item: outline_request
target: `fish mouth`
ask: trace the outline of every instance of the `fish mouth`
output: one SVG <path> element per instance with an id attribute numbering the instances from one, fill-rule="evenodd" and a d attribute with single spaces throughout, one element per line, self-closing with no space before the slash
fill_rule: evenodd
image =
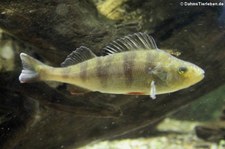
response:
<path id="1" fill-rule="evenodd" d="M 205 71 L 203 69 L 199 68 L 199 74 L 198 78 L 199 76 L 199 81 L 201 81 L 205 76 Z"/>
<path id="2" fill-rule="evenodd" d="M 205 73 L 205 71 L 204 70 L 200 68 L 200 72 L 203 76 Z"/>
<path id="3" fill-rule="evenodd" d="M 205 71 L 202 69 L 200 69 L 200 72 L 202 76 L 205 76 Z"/>

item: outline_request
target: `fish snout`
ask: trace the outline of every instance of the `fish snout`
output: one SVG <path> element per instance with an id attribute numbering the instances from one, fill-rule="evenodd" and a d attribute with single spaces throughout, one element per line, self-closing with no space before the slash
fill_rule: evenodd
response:
<path id="1" fill-rule="evenodd" d="M 202 68 L 199 68 L 199 70 L 200 74 L 204 76 L 205 72 Z"/>
<path id="2" fill-rule="evenodd" d="M 199 81 L 203 79 L 205 76 L 205 72 L 202 68 L 198 67 L 197 70 L 198 68 L 198 73 Z"/>

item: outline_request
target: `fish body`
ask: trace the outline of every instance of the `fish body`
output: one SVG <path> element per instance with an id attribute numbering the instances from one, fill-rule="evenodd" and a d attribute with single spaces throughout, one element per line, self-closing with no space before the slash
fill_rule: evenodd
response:
<path id="1" fill-rule="evenodd" d="M 179 59 L 164 51 L 157 48 L 153 39 L 150 38 L 147 34 L 141 33 L 135 33 L 137 34 L 127 36 L 116 41 L 115 41 L 104 49 L 107 55 L 97 57 L 91 50 L 85 47 L 81 47 L 68 56 L 62 65 L 65 67 L 56 68 L 46 65 L 33 58 L 28 55 L 23 53 L 20 55 L 24 68 L 19 78 L 22 83 L 30 82 L 37 80 L 62 82 L 70 84 L 92 91 L 98 91 L 104 93 L 119 94 L 150 95 L 154 99 L 156 94 L 170 93 L 190 86 L 202 80 L 204 76 L 204 71 L 199 67 L 191 63 Z M 129 39 L 129 41 L 125 41 L 125 39 Z"/>

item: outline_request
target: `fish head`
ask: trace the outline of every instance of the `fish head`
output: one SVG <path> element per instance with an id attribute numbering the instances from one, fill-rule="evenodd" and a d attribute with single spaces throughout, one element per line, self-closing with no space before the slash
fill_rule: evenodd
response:
<path id="1" fill-rule="evenodd" d="M 204 77 L 204 73 L 205 73 L 203 69 L 196 65 L 189 62 L 184 61 L 180 61 L 180 62 L 175 65 L 174 65 L 172 73 L 171 73 L 169 78 L 170 78 L 171 87 L 172 87 L 174 91 L 186 88 L 191 86 L 197 83 L 203 79 Z"/>

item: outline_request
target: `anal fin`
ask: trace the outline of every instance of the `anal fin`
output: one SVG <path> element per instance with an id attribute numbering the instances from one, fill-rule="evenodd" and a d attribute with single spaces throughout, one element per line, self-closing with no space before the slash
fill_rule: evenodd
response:
<path id="1" fill-rule="evenodd" d="M 68 92 L 69 91 L 71 95 L 82 95 L 86 93 L 90 92 L 92 91 L 82 88 L 72 85 L 69 85 L 68 83 L 67 88 Z"/>

